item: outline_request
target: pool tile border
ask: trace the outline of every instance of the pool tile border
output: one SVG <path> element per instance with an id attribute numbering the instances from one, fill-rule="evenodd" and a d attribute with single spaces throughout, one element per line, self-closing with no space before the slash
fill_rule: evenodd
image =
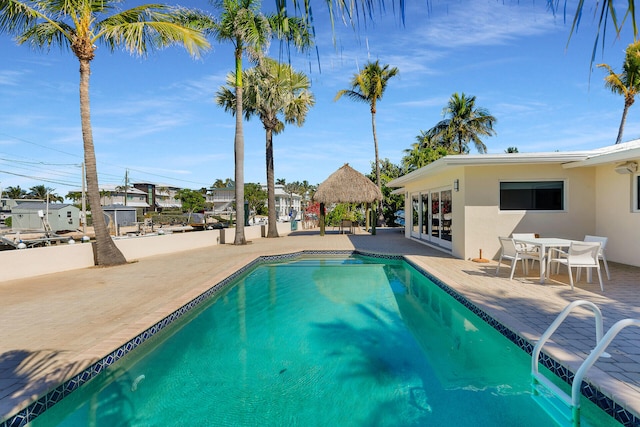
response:
<path id="1" fill-rule="evenodd" d="M 262 256 L 257 258 L 219 282 L 169 315 L 162 319 L 81 372 L 28 405 L 23 409 L 0 423 L 0 427 L 23 427 L 54 405 L 92 379 L 158 333 L 163 330 L 220 291 L 237 278 L 261 264 L 287 260 L 305 256 L 320 255 L 325 256 L 329 255 L 342 256 L 358 255 L 375 258 L 395 260 L 403 260 L 471 311 L 528 354 L 532 353 L 533 345 L 525 339 L 506 327 L 445 283 L 402 255 L 380 254 L 354 250 L 305 250 L 285 254 Z M 596 404 L 625 426 L 640 426 L 640 420 L 602 393 L 593 385 L 583 381 L 581 388 L 583 395 Z M 569 385 L 574 377 L 573 372 L 542 352 L 540 362 Z"/>

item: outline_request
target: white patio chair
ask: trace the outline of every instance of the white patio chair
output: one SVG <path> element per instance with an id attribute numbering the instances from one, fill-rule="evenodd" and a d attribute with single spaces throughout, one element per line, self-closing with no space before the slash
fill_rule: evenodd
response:
<path id="1" fill-rule="evenodd" d="M 580 281 L 580 268 L 596 268 L 601 290 L 604 291 L 599 260 L 599 252 L 601 246 L 599 242 L 572 242 L 567 252 L 556 248 L 550 248 L 547 270 L 547 278 L 551 269 L 552 263 L 567 265 L 571 288 L 574 289 L 574 284 L 572 272 L 573 267 L 577 267 L 577 275 L 576 280 Z"/>
<path id="2" fill-rule="evenodd" d="M 527 260 L 535 261 L 540 259 L 537 254 L 518 249 L 513 238 L 503 237 L 499 237 L 501 248 L 501 252 L 496 270 L 496 274 L 498 276 L 502 260 L 506 259 L 511 261 L 511 265 L 510 280 L 512 280 L 516 266 L 518 261 L 522 261 L 523 271 L 526 276 L 527 272 Z"/>
<path id="3" fill-rule="evenodd" d="M 534 233 L 512 233 L 512 237 L 514 240 L 523 239 L 532 239 L 536 238 L 536 234 Z M 527 244 L 520 243 L 516 242 L 517 246 L 528 251 L 528 252 L 532 252 L 537 251 L 537 247 L 535 245 Z"/>
<path id="4" fill-rule="evenodd" d="M 539 255 L 538 251 L 538 247 L 534 245 L 516 242 L 516 245 L 519 250 L 524 251 L 531 254 L 535 253 Z M 512 233 L 512 237 L 514 240 L 523 239 L 532 239 L 536 238 L 536 233 Z M 533 267 L 533 260 L 530 265 Z"/>
<path id="5" fill-rule="evenodd" d="M 599 259 L 603 261 L 608 281 L 610 279 L 610 274 L 605 254 L 605 249 L 608 239 L 607 237 L 595 236 L 590 235 L 586 235 L 584 239 L 585 242 L 600 242 L 601 246 L 599 254 Z"/>

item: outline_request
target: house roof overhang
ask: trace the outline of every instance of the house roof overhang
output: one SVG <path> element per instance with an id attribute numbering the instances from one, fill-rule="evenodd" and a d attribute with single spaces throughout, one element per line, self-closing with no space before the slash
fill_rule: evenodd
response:
<path id="1" fill-rule="evenodd" d="M 389 187 L 402 187 L 409 183 L 434 175 L 450 168 L 459 167 L 496 166 L 534 164 L 564 164 L 584 160 L 588 158 L 588 152 L 584 151 L 579 152 L 529 153 L 479 154 L 477 155 L 451 155 L 441 158 L 434 162 L 426 166 L 401 177 L 395 179 L 386 184 Z"/>
<path id="2" fill-rule="evenodd" d="M 410 183 L 429 177 L 450 168 L 460 167 L 518 165 L 535 164 L 560 164 L 564 168 L 588 167 L 602 164 L 617 163 L 640 158 L 640 139 L 592 150 L 559 152 L 521 153 L 484 154 L 466 155 L 450 155 L 442 158 L 426 166 L 401 177 L 395 179 L 387 183 L 387 187 L 403 187 Z"/>

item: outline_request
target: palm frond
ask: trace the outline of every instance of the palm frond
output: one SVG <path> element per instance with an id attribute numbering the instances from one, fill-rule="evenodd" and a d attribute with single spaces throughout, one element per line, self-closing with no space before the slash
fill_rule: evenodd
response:
<path id="1" fill-rule="evenodd" d="M 16 38 L 17 42 L 21 44 L 29 41 L 34 48 L 44 48 L 49 49 L 51 46 L 56 45 L 60 46 L 63 50 L 69 48 L 71 44 L 71 38 L 73 33 L 73 29 L 64 23 L 54 23 L 47 21 L 32 26 Z M 59 30 L 63 28 L 63 32 Z"/>
<path id="2" fill-rule="evenodd" d="M 103 41 L 112 51 L 119 47 L 123 47 L 130 53 L 143 56 L 148 52 L 175 44 L 183 45 L 190 55 L 197 57 L 210 46 L 203 33 L 196 29 L 182 25 L 186 16 L 195 16 L 195 11 L 187 13 L 185 8 L 171 9 L 166 7 L 150 8 L 143 6 L 133 8 L 111 16 L 97 24 L 98 30 L 93 39 Z"/>
<path id="3" fill-rule="evenodd" d="M 21 34 L 40 20 L 49 21 L 54 21 L 56 17 L 50 17 L 46 10 L 37 2 L 13 0 L 0 0 L 0 32 L 6 32 L 13 35 L 17 35 Z"/>

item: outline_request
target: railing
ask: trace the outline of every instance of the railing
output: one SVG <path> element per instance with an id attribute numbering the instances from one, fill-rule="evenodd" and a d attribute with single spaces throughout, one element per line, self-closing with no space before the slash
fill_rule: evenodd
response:
<path id="1" fill-rule="evenodd" d="M 532 368 L 533 392 L 534 396 L 546 397 L 545 401 L 553 406 L 545 408 L 556 421 L 562 424 L 559 419 L 560 415 L 568 424 L 576 427 L 580 425 L 580 405 L 582 381 L 587 370 L 601 357 L 612 357 L 604 351 L 621 330 L 628 326 L 640 326 L 640 319 L 626 319 L 617 321 L 603 337 L 603 322 L 601 310 L 594 304 L 585 300 L 579 300 L 571 303 L 561 312 L 541 337 L 535 346 L 532 355 Z M 574 308 L 580 306 L 588 306 L 594 312 L 596 335 L 596 344 L 589 355 L 583 362 L 574 376 L 570 396 L 544 376 L 538 371 L 539 358 L 542 348 L 549 339 Z M 539 386 L 544 386 L 552 395 L 560 399 L 571 412 L 566 413 L 552 401 L 540 390 Z"/>

